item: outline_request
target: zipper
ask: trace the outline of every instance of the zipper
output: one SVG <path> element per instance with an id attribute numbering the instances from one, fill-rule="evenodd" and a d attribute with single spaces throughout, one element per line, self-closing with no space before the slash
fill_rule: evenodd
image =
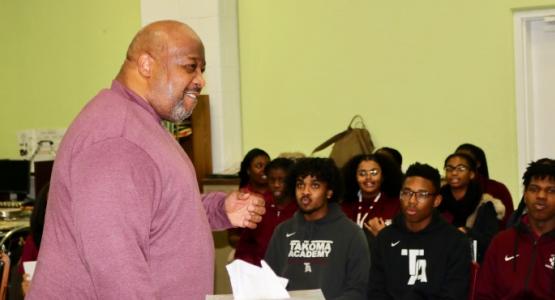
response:
<path id="1" fill-rule="evenodd" d="M 529 266 L 528 267 L 527 276 L 526 274 L 525 280 L 524 289 L 527 290 L 530 279 L 532 272 L 533 269 L 535 265 L 535 262 L 537 254 L 537 246 L 539 239 L 535 239 L 533 245 L 533 249 L 532 255 Z"/>

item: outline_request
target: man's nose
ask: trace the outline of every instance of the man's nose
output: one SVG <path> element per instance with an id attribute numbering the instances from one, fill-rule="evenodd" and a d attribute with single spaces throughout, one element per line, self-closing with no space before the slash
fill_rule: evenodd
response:
<path id="1" fill-rule="evenodd" d="M 547 196 L 547 190 L 545 189 L 539 189 L 538 193 L 537 194 L 537 198 L 545 199 Z"/>
<path id="2" fill-rule="evenodd" d="M 205 87 L 206 82 L 204 78 L 204 76 L 202 72 L 200 71 L 198 71 L 197 74 L 194 79 L 195 88 L 197 88 L 200 90 Z"/>
<path id="3" fill-rule="evenodd" d="M 415 193 L 411 195 L 408 201 L 409 204 L 417 204 L 418 202 L 417 198 L 417 194 Z"/>

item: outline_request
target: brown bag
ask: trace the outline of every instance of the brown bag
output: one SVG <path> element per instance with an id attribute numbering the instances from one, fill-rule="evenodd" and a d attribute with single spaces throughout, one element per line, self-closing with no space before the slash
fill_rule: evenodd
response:
<path id="1" fill-rule="evenodd" d="M 362 118 L 360 115 L 355 115 L 346 130 L 335 135 L 314 149 L 312 153 L 313 154 L 324 149 L 333 144 L 333 147 L 329 157 L 333 159 L 338 167 L 341 168 L 353 157 L 359 154 L 371 154 L 375 148 L 369 132 L 366 127 Z M 354 127 L 355 121 L 359 121 L 357 123 L 359 127 Z"/>

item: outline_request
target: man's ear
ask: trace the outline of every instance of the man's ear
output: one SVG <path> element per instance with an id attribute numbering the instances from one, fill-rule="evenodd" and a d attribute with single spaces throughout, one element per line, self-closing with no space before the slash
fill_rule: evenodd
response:
<path id="1" fill-rule="evenodd" d="M 137 61 L 138 69 L 139 73 L 144 77 L 149 78 L 152 76 L 152 72 L 154 63 L 154 60 L 152 56 L 151 56 L 147 53 L 142 53 L 139 57 Z"/>
<path id="2" fill-rule="evenodd" d="M 442 200 L 442 195 L 439 193 L 437 193 L 434 198 L 434 204 L 433 202 L 434 208 L 436 208 L 441 204 Z"/>
<path id="3" fill-rule="evenodd" d="M 328 200 L 332 198 L 333 194 L 333 190 L 328 190 L 326 194 L 326 197 Z"/>

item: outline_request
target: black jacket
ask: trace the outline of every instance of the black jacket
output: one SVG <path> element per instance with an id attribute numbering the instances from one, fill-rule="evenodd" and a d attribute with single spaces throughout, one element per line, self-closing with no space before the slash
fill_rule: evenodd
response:
<path id="1" fill-rule="evenodd" d="M 470 278 L 471 254 L 470 243 L 466 236 L 444 220 L 438 213 L 435 211 L 431 222 L 424 230 L 415 233 L 407 230 L 403 215 L 399 214 L 394 220 L 392 224 L 381 231 L 372 246 L 371 257 L 372 263 L 369 282 L 369 299 L 467 299 L 467 295 Z"/>

